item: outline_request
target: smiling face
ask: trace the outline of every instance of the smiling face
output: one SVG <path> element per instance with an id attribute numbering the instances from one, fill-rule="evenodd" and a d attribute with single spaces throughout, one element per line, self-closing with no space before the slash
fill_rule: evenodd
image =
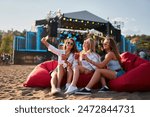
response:
<path id="1" fill-rule="evenodd" d="M 107 39 L 105 39 L 103 43 L 103 48 L 106 50 L 110 50 L 110 41 Z"/>
<path id="2" fill-rule="evenodd" d="M 76 52 L 77 52 L 77 50 L 75 42 L 71 37 L 70 39 L 66 39 L 65 42 L 64 46 L 64 50 L 67 50 L 73 53 Z"/>
<path id="3" fill-rule="evenodd" d="M 89 40 L 86 39 L 83 44 L 83 48 L 85 51 L 89 50 Z"/>
<path id="4" fill-rule="evenodd" d="M 70 39 L 68 40 L 67 40 L 65 44 L 66 48 L 66 49 L 70 49 L 70 51 L 73 47 L 74 46 L 74 42 Z"/>

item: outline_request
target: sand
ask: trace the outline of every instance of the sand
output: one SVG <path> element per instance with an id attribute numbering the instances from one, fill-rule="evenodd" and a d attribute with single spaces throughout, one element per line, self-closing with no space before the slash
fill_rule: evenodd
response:
<path id="1" fill-rule="evenodd" d="M 0 66 L 0 99 L 3 100 L 149 100 L 150 98 L 150 92 L 136 92 L 132 93 L 126 92 L 118 92 L 112 91 L 101 93 L 97 93 L 97 91 L 95 89 L 92 95 L 65 95 L 63 90 L 62 93 L 56 96 L 50 95 L 50 88 L 43 88 L 35 87 L 37 88 L 25 87 L 24 88 L 23 83 L 26 79 L 30 72 L 34 69 L 35 65 L 9 65 L 5 66 Z"/>

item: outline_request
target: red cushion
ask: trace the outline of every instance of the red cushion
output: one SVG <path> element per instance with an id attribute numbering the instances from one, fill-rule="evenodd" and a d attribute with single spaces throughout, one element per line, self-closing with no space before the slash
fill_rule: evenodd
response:
<path id="1" fill-rule="evenodd" d="M 51 77 L 49 73 L 49 71 L 53 70 L 55 69 L 57 65 L 57 61 L 48 61 L 44 62 L 36 66 L 32 72 L 28 75 L 27 79 L 24 83 L 23 85 L 27 87 L 50 87 L 50 81 Z"/>
<path id="2" fill-rule="evenodd" d="M 134 63 L 134 68 L 139 66 L 140 65 L 144 63 L 147 63 L 148 61 L 139 57 L 137 57 L 135 62 Z"/>
<path id="3" fill-rule="evenodd" d="M 136 55 L 128 52 L 123 52 L 125 53 L 121 54 L 121 60 L 124 70 L 128 72 L 129 71 L 135 68 L 136 67 L 137 67 L 142 64 L 146 62 L 148 62 L 148 61 L 143 59 Z"/>
<path id="4" fill-rule="evenodd" d="M 77 87 L 81 88 L 86 86 L 89 82 L 91 79 L 93 75 L 93 73 L 88 73 L 90 74 L 81 74 L 79 77 L 79 79 L 77 83 Z M 94 86 L 93 88 L 99 88 L 100 83 L 98 83 L 95 85 Z"/>
<path id="5" fill-rule="evenodd" d="M 44 62 L 36 66 L 34 70 L 31 72 L 27 78 L 27 79 L 23 85 L 27 87 L 50 87 L 50 83 L 51 77 L 49 73 L 49 72 L 54 70 L 57 66 L 58 62 L 56 61 L 48 61 Z M 89 73 L 91 74 L 81 74 L 78 81 L 77 86 L 80 87 L 85 87 L 87 85 L 91 78 L 93 74 L 94 73 Z M 66 81 L 66 77 L 65 75 L 62 82 L 62 86 L 65 85 Z M 98 84 L 97 84 L 93 87 L 96 88 L 98 87 Z"/>
<path id="6" fill-rule="evenodd" d="M 53 70 L 57 67 L 58 63 L 59 62 L 54 60 L 52 61 L 48 61 L 41 63 L 41 64 L 45 66 L 45 68 L 49 71 Z"/>
<path id="7" fill-rule="evenodd" d="M 140 91 L 150 91 L 150 62 L 146 62 L 148 63 L 144 63 L 132 70 L 128 72 L 120 77 L 110 81 L 109 84 L 109 85 L 112 90 L 119 91 L 125 91 L 129 92 Z"/>

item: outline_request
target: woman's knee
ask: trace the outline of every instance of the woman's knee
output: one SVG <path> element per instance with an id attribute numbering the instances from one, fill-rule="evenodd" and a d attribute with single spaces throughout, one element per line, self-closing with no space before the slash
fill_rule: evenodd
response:
<path id="1" fill-rule="evenodd" d="M 79 69 L 79 65 L 78 65 L 74 67 L 73 70 L 74 71 L 80 70 Z"/>
<path id="2" fill-rule="evenodd" d="M 62 65 L 59 65 L 58 68 L 58 72 L 61 72 L 61 74 L 65 73 L 65 69 L 66 70 Z"/>
<path id="3" fill-rule="evenodd" d="M 57 66 L 58 70 L 63 69 L 63 66 L 61 65 L 59 65 Z"/>
<path id="4" fill-rule="evenodd" d="M 101 73 L 101 69 L 98 69 L 98 68 L 94 71 L 100 73 Z"/>
<path id="5" fill-rule="evenodd" d="M 57 74 L 56 70 L 55 72 L 54 70 L 51 74 L 51 77 L 55 77 Z"/>

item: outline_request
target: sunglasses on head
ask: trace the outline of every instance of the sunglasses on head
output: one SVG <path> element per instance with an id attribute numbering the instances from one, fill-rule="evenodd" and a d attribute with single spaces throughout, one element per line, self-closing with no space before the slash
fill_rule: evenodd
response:
<path id="1" fill-rule="evenodd" d="M 71 42 L 67 42 L 66 44 L 74 46 L 73 45 L 75 44 Z"/>

